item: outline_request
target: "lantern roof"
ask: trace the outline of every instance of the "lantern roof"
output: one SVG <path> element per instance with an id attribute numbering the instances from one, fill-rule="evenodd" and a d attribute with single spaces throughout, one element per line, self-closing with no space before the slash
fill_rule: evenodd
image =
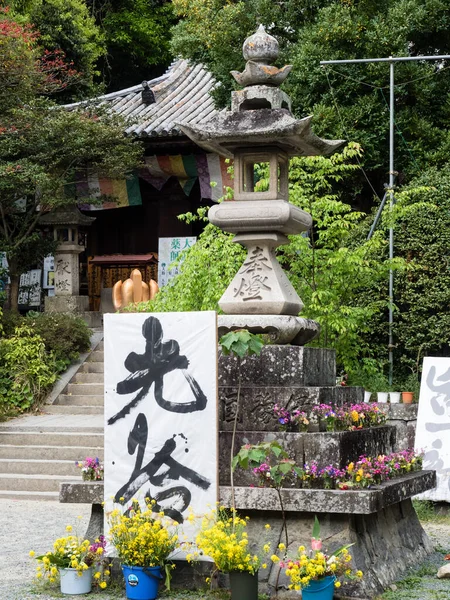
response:
<path id="1" fill-rule="evenodd" d="M 92 217 L 82 214 L 76 206 L 72 204 L 73 205 L 61 206 L 54 209 L 41 215 L 39 219 L 39 225 L 64 225 L 69 226 L 73 225 L 84 226 L 90 226 L 95 221 L 95 217 Z"/>

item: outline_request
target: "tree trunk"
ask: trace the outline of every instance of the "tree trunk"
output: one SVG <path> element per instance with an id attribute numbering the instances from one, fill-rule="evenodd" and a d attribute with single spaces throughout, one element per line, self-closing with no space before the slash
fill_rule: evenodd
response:
<path id="1" fill-rule="evenodd" d="M 19 313 L 18 304 L 19 288 L 20 274 L 17 273 L 17 264 L 16 260 L 7 257 L 8 261 L 8 267 L 10 280 L 9 293 L 9 308 L 12 312 Z"/>

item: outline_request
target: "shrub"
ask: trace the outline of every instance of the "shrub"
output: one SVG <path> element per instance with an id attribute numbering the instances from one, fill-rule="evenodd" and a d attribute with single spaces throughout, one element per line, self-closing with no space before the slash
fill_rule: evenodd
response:
<path id="1" fill-rule="evenodd" d="M 13 337 L 0 340 L 0 403 L 2 412 L 12 412 L 20 413 L 28 409 L 37 407 L 42 403 L 49 388 L 57 379 L 55 363 L 53 356 L 47 353 L 42 338 L 34 332 L 32 328 L 23 324 L 16 328 Z"/>
<path id="2" fill-rule="evenodd" d="M 84 320 L 80 317 L 62 313 L 40 313 L 32 312 L 27 315 L 26 321 L 28 326 L 32 327 L 33 331 L 43 339 L 47 352 L 53 353 L 55 359 L 58 363 L 62 361 L 66 365 L 78 358 L 80 352 L 84 352 L 89 349 L 91 332 Z"/>

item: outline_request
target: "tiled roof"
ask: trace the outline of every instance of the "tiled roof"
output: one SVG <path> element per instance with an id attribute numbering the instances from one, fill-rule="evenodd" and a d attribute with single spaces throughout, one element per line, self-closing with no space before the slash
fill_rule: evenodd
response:
<path id="1" fill-rule="evenodd" d="M 210 73 L 201 65 L 194 65 L 185 60 L 181 59 L 174 62 L 165 74 L 147 82 L 155 97 L 156 102 L 152 104 L 145 104 L 142 100 L 142 84 L 102 96 L 97 99 L 103 103 L 107 103 L 111 109 L 126 118 L 131 120 L 131 124 L 126 130 L 127 134 L 143 138 L 154 137 L 181 136 L 185 134 L 174 124 L 182 121 L 191 124 L 198 124 L 210 119 L 217 112 L 212 99 L 209 93 L 217 84 Z M 73 104 L 66 107 L 70 109 L 77 104 Z"/>

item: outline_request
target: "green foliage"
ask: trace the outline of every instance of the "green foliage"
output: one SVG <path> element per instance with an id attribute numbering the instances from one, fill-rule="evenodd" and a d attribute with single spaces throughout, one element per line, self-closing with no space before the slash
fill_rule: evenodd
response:
<path id="1" fill-rule="evenodd" d="M 259 356 L 264 343 L 260 336 L 253 334 L 248 331 L 243 329 L 244 330 L 231 331 L 221 337 L 219 341 L 223 354 L 228 355 L 232 354 L 242 358 L 247 355 L 250 356 L 253 354 Z"/>
<path id="2" fill-rule="evenodd" d="M 289 456 L 282 446 L 276 441 L 264 442 L 253 445 L 248 444 L 244 445 L 234 457 L 231 464 L 233 471 L 238 466 L 246 470 L 257 468 L 264 464 L 269 465 L 268 478 L 271 486 L 280 489 L 285 481 L 292 473 L 295 468 L 295 462 L 289 459 Z"/>
<path id="3" fill-rule="evenodd" d="M 369 343 L 363 343 L 362 333 L 368 331 L 370 318 L 375 318 L 387 305 L 386 298 L 369 297 L 365 292 L 369 283 L 387 281 L 388 262 L 383 258 L 386 242 L 381 232 L 377 233 L 369 242 L 357 240 L 361 224 L 367 218 L 364 214 L 353 210 L 342 201 L 339 185 L 357 169 L 355 161 L 360 155 L 359 145 L 349 144 L 342 153 L 328 157 L 310 157 L 292 160 L 290 172 L 290 198 L 292 203 L 312 213 L 314 234 L 310 236 L 290 236 L 290 244 L 279 249 L 279 259 L 285 267 L 288 276 L 305 304 L 302 316 L 317 320 L 321 327 L 320 339 L 313 344 L 337 349 L 338 361 L 348 370 L 361 359 L 372 357 Z M 150 311 L 216 310 L 218 301 L 245 258 L 245 252 L 239 245 L 232 242 L 232 236 L 209 224 L 193 247 L 186 252 L 179 264 L 180 274 L 161 290 L 153 301 L 139 306 L 137 310 Z M 265 176 L 262 169 L 260 184 L 264 184 Z M 402 263 L 398 259 L 393 266 L 399 267 Z"/>
<path id="4" fill-rule="evenodd" d="M 192 248 L 182 253 L 175 264 L 179 266 L 180 273 L 165 286 L 160 291 L 154 300 L 137 306 L 138 311 L 149 312 L 218 310 L 218 301 L 244 260 L 246 254 L 241 245 L 232 242 L 233 234 L 224 233 L 212 224 L 208 224 Z"/>
<path id="5" fill-rule="evenodd" d="M 168 65 L 172 57 L 169 47 L 170 37 L 168 33 L 175 20 L 172 3 L 166 0 L 106 0 L 99 4 L 92 2 L 92 8 L 96 18 L 101 27 L 104 34 L 108 52 L 108 59 L 104 66 L 111 89 L 123 88 L 160 74 L 161 68 Z"/>
<path id="6" fill-rule="evenodd" d="M 27 324 L 32 328 L 35 333 L 41 337 L 45 345 L 46 351 L 54 356 L 55 360 L 67 365 L 72 361 L 77 359 L 80 353 L 88 351 L 90 347 L 90 341 L 91 331 L 83 319 L 73 315 L 62 313 L 35 313 L 29 312 L 26 319 Z"/>
<path id="7" fill-rule="evenodd" d="M 13 337 L 0 339 L 0 404 L 2 408 L 13 409 L 19 413 L 32 408 L 37 408 L 42 402 L 49 387 L 55 382 L 57 377 L 52 356 L 47 353 L 42 338 L 33 331 L 32 327 L 23 324 L 16 328 Z"/>
<path id="8" fill-rule="evenodd" d="M 0 313 L 0 420 L 28 410 L 39 408 L 51 386 L 56 380 L 60 372 L 65 370 L 70 363 L 78 357 L 79 353 L 88 350 L 91 332 L 85 323 L 81 318 L 67 314 L 28 313 L 27 318 L 10 311 Z"/>
<path id="9" fill-rule="evenodd" d="M 367 218 L 365 214 L 354 210 L 343 201 L 337 186 L 357 168 L 354 162 L 362 152 L 357 144 L 349 144 L 342 153 L 327 157 L 311 157 L 292 160 L 290 172 L 290 199 L 292 203 L 309 212 L 313 219 L 313 234 L 308 236 L 290 236 L 290 244 L 280 249 L 280 260 L 287 270 L 291 281 L 305 304 L 302 316 L 317 320 L 321 327 L 320 337 L 312 344 L 336 349 L 338 362 L 347 370 L 353 369 L 362 357 L 372 357 L 369 345 L 363 345 L 361 334 L 368 331 L 368 319 L 377 317 L 387 302 L 366 294 L 367 286 L 386 280 L 389 264 L 383 257 L 386 240 L 380 232 L 369 241 L 357 240 L 360 226 Z M 399 268 L 402 263 L 398 259 L 392 266 Z"/>
<path id="10" fill-rule="evenodd" d="M 93 78 L 97 74 L 96 65 L 100 56 L 104 55 L 106 51 L 103 34 L 90 14 L 85 0 L 34 0 L 27 8 L 25 13 L 32 24 L 39 32 L 39 43 L 41 47 L 49 51 L 62 50 L 67 60 L 81 75 L 71 93 L 78 95 L 92 91 Z M 64 95 L 67 99 L 67 90 Z"/>
<path id="11" fill-rule="evenodd" d="M 233 83 L 228 71 L 235 69 L 242 70 L 244 63 L 241 53 L 242 42 L 262 22 L 280 43 L 281 53 L 278 64 L 293 64 L 293 70 L 283 87 L 291 96 L 297 117 L 314 114 L 314 128 L 316 133 L 325 137 L 357 140 L 366 151 L 360 161 L 368 168 L 371 181 L 379 191 L 386 182 L 388 167 L 387 133 L 389 126 L 387 101 L 389 81 L 388 64 L 340 65 L 323 68 L 319 64 L 321 60 L 418 55 L 449 54 L 450 5 L 443 0 L 362 0 L 323 0 L 313 3 L 308 0 L 288 0 L 282 3 L 257 0 L 173 0 L 175 10 L 182 19 L 174 29 L 172 43 L 175 53 L 206 64 L 221 84 L 214 94 L 222 106 L 227 105 Z M 440 165 L 447 163 L 450 148 L 448 91 L 450 75 L 447 62 L 417 61 L 395 64 L 396 98 L 396 169 L 411 175 L 429 162 Z M 353 190 L 364 192 L 363 207 L 372 204 L 372 195 L 362 175 L 358 172 L 357 185 L 352 181 Z"/>
<path id="12" fill-rule="evenodd" d="M 431 168 L 427 170 L 396 194 L 397 202 L 394 218 L 394 255 L 403 258 L 407 268 L 395 273 L 394 282 L 394 356 L 396 388 L 418 393 L 418 384 L 423 356 L 447 356 L 450 350 L 450 317 L 446 308 L 450 302 L 450 279 L 449 258 L 450 236 L 450 165 L 441 169 Z M 368 329 L 362 334 L 366 343 L 370 343 L 375 355 L 381 356 L 385 349 L 388 336 L 387 327 L 388 316 L 386 311 L 368 323 Z M 367 293 L 374 301 L 385 301 L 387 296 L 387 287 L 381 288 L 368 282 Z M 389 221 L 388 217 L 380 224 L 380 232 L 387 236 Z"/>

